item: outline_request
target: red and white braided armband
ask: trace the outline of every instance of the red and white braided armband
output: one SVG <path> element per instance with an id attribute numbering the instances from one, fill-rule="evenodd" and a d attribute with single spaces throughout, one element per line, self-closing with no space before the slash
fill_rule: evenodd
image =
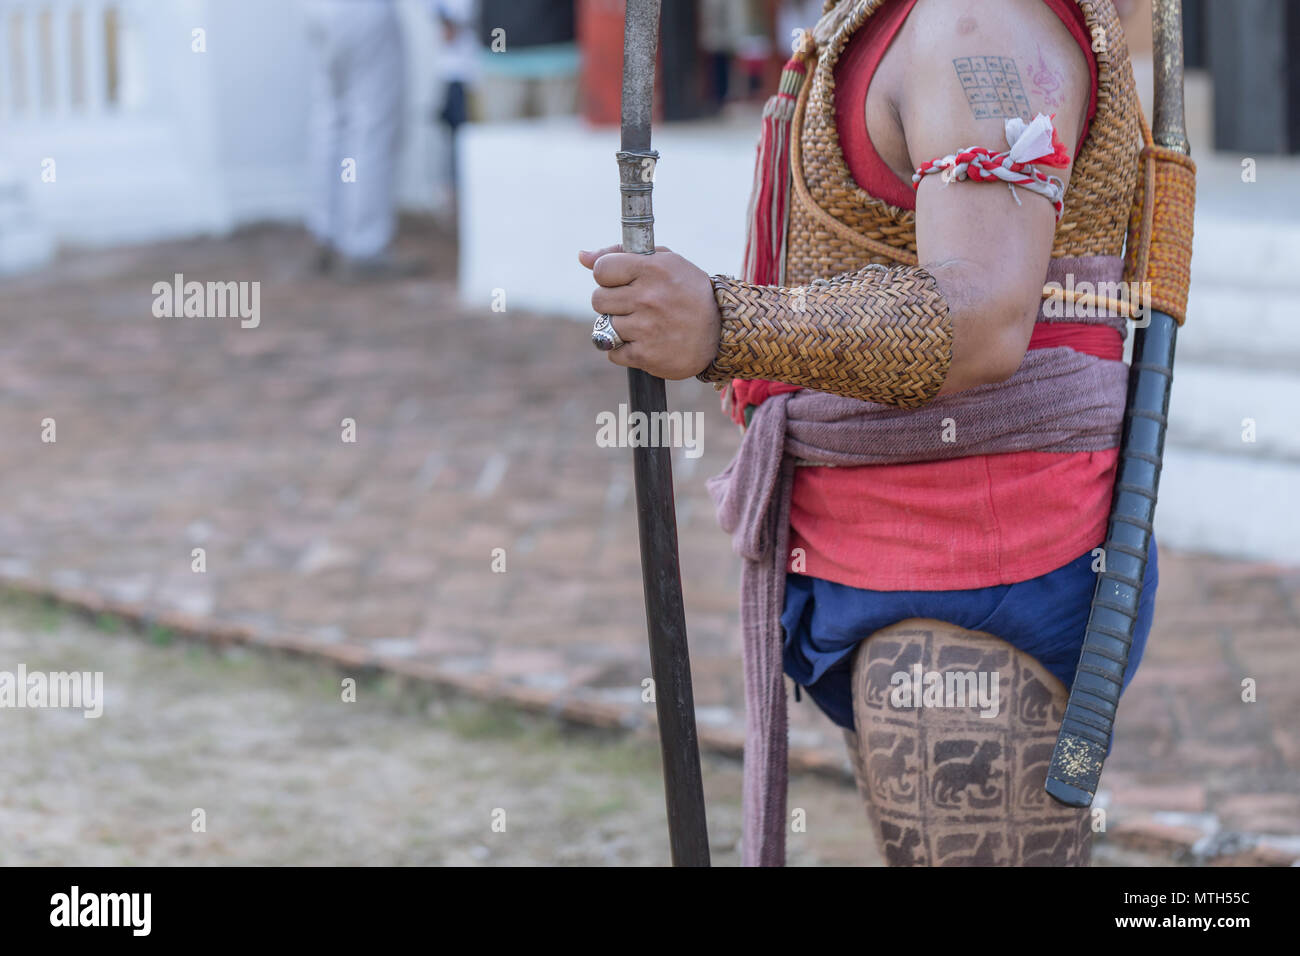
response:
<path id="1" fill-rule="evenodd" d="M 915 190 L 926 175 L 940 173 L 945 181 L 1006 182 L 1019 204 L 1016 187 L 1021 187 L 1045 197 L 1052 203 L 1059 223 L 1063 213 L 1064 184 L 1058 177 L 1045 174 L 1037 169 L 1036 165 L 1063 168 L 1070 164 L 1071 158 L 1058 136 L 1051 117 L 1039 113 L 1030 124 L 1017 116 L 1005 122 L 1006 137 L 1010 148 L 1004 152 L 994 152 L 983 147 L 974 146 L 925 163 L 918 167 L 912 178 Z"/>

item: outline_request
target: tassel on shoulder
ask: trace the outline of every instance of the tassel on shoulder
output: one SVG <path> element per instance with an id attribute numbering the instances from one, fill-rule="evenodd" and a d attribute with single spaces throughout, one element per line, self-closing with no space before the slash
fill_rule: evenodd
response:
<path id="1" fill-rule="evenodd" d="M 745 254 L 741 275 L 746 281 L 764 285 L 779 284 L 783 270 L 785 241 L 789 213 L 791 128 L 797 101 L 817 46 L 805 30 L 796 41 L 794 54 L 783 69 L 778 90 L 765 104 L 748 209 Z"/>

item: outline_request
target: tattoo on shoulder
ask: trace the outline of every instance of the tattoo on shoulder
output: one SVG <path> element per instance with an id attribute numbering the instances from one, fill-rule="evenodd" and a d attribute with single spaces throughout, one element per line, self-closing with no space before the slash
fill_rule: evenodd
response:
<path id="1" fill-rule="evenodd" d="M 953 60 L 954 67 L 975 119 L 989 119 L 1019 117 L 1027 119 L 1031 116 L 1029 105 L 1015 61 L 1010 57 L 995 55 L 959 57 Z"/>
<path id="2" fill-rule="evenodd" d="M 1037 49 L 1038 55 L 1037 62 L 1030 65 L 1027 75 L 1036 92 L 1048 107 L 1061 107 L 1061 97 L 1064 86 L 1064 73 L 1047 62 L 1040 45 Z"/>

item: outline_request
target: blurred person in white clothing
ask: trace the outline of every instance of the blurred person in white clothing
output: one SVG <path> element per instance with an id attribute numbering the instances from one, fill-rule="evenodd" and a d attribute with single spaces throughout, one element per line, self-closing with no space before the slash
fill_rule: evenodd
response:
<path id="1" fill-rule="evenodd" d="M 312 70 L 308 147 L 312 201 L 307 224 L 317 246 L 312 263 L 318 272 L 334 269 L 342 278 L 350 280 L 404 276 L 420 271 L 418 264 L 396 260 L 389 250 L 396 231 L 395 185 L 405 83 L 405 53 L 394 0 L 303 0 Z"/>

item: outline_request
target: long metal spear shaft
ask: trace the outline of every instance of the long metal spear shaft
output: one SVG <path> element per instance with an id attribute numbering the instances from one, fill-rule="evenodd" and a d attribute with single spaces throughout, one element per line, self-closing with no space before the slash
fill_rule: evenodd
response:
<path id="1" fill-rule="evenodd" d="M 634 447 L 634 469 L 645 605 L 664 774 L 671 857 L 674 866 L 708 866 L 710 861 L 679 564 L 670 450 L 666 447 Z M 661 0 L 627 0 L 623 68 L 621 150 L 617 155 L 622 205 L 622 244 L 625 252 L 651 255 L 655 251 L 651 194 L 657 153 L 650 148 L 652 105 Z M 637 369 L 628 369 L 630 413 L 651 416 L 666 412 L 666 382 Z"/>
<path id="2" fill-rule="evenodd" d="M 1136 329 L 1119 463 L 1104 553 L 1105 569 L 1099 574 L 1079 663 L 1044 788 L 1057 801 L 1071 807 L 1089 807 L 1096 792 L 1113 727 L 1130 652 L 1149 555 L 1165 437 L 1178 326 L 1173 317 L 1152 308 L 1148 326 Z M 1184 119 L 1182 16 L 1181 0 L 1155 0 L 1153 7 L 1154 66 L 1155 70 L 1153 138 L 1157 145 L 1189 153 Z"/>

